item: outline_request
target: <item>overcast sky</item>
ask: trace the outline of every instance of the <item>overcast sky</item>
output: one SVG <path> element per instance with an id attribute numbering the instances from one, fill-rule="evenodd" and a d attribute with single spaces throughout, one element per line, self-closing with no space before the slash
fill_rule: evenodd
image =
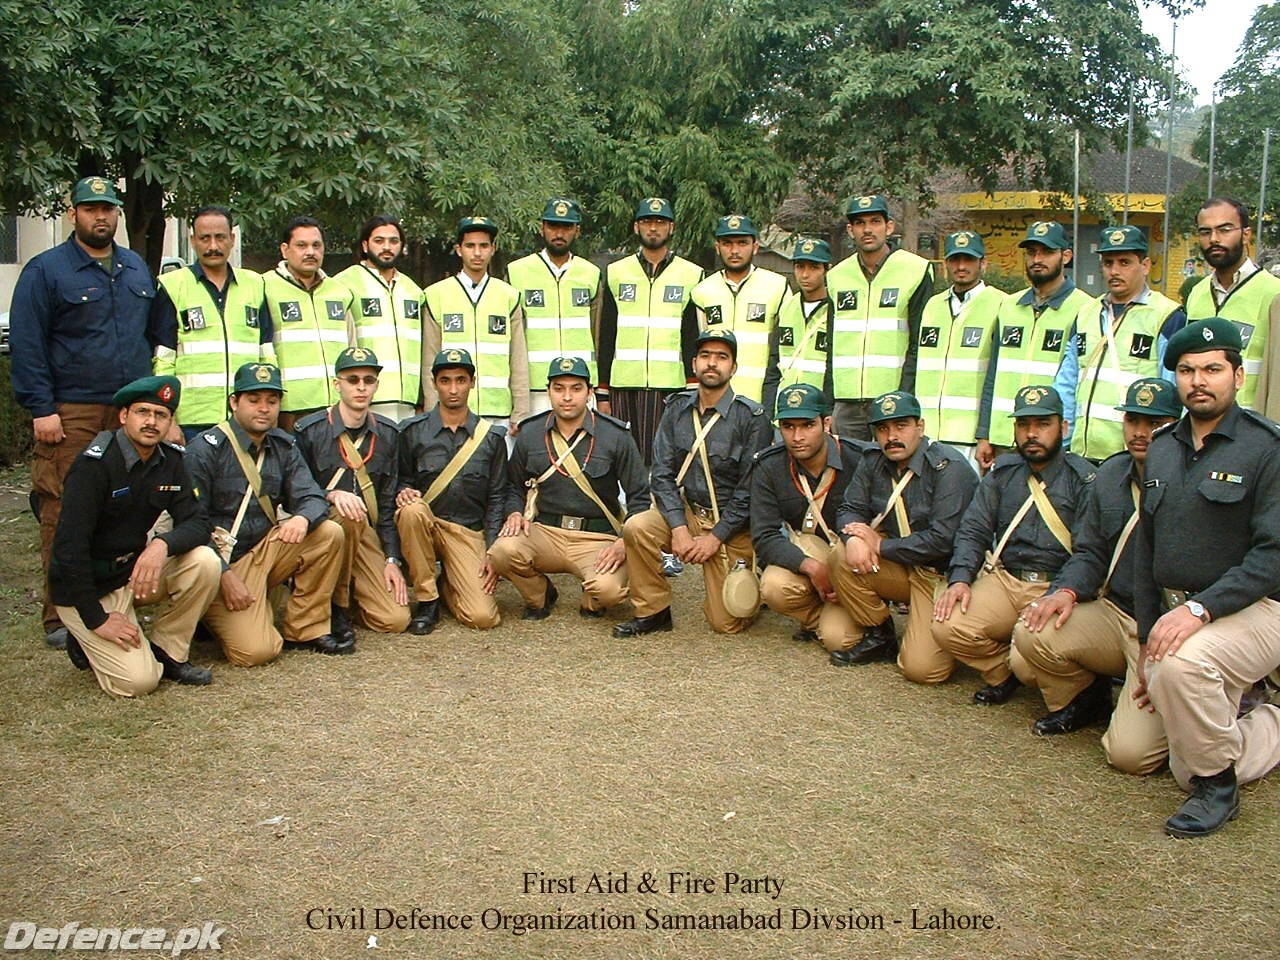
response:
<path id="1" fill-rule="evenodd" d="M 1179 73 L 1197 89 L 1196 104 L 1204 105 L 1210 104 L 1212 87 L 1221 74 L 1233 65 L 1241 42 L 1256 10 L 1262 4 L 1253 0 L 1207 0 L 1203 8 L 1178 21 L 1176 52 Z M 1145 29 L 1160 42 L 1167 55 L 1170 50 L 1172 38 L 1172 21 L 1163 10 L 1143 5 L 1142 16 Z"/>

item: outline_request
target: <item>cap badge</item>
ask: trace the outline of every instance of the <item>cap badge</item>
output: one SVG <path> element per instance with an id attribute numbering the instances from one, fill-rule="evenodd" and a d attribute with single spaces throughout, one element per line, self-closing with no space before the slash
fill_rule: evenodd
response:
<path id="1" fill-rule="evenodd" d="M 158 392 L 158 397 L 162 402 L 167 404 L 173 398 L 173 390 L 171 385 L 165 383 Z"/>
<path id="2" fill-rule="evenodd" d="M 860 196 L 857 201 L 857 206 L 862 209 L 869 208 L 872 204 L 873 198 L 869 196 Z"/>
<path id="3" fill-rule="evenodd" d="M 456 350 L 449 350 L 446 355 L 446 359 L 450 362 L 459 362 L 461 359 L 461 354 Z"/>
<path id="4" fill-rule="evenodd" d="M 891 415 L 896 412 L 897 405 L 895 397 L 890 396 L 883 399 L 880 404 L 881 412 L 886 415 Z"/>
<path id="5" fill-rule="evenodd" d="M 569 210 L 568 204 L 564 200 L 556 202 L 554 209 L 557 216 L 566 216 Z"/>
<path id="6" fill-rule="evenodd" d="M 1112 244 L 1117 244 L 1123 242 L 1125 238 L 1125 234 L 1123 230 L 1117 229 L 1112 232 L 1109 236 L 1109 239 Z"/>
<path id="7" fill-rule="evenodd" d="M 559 369 L 562 371 L 571 371 L 574 367 L 574 363 L 572 359 L 566 357 L 559 360 Z"/>
<path id="8" fill-rule="evenodd" d="M 662 210 L 663 204 L 661 200 L 657 198 L 653 198 L 648 201 L 648 209 L 653 212 L 658 212 Z"/>
<path id="9" fill-rule="evenodd" d="M 1037 222 L 1033 228 L 1033 235 L 1038 236 L 1045 236 L 1049 231 L 1049 224 L 1046 222 Z"/>
<path id="10" fill-rule="evenodd" d="M 1213 331 L 1208 327 L 1202 328 L 1202 336 L 1205 341 L 1211 341 L 1215 339 Z"/>
<path id="11" fill-rule="evenodd" d="M 271 379 L 271 371 L 265 366 L 258 365 L 255 370 L 255 378 L 258 382 L 263 383 L 269 382 Z"/>
<path id="12" fill-rule="evenodd" d="M 1033 405 L 1039 404 L 1048 394 L 1042 389 L 1033 387 L 1026 390 L 1023 396 L 1024 401 Z"/>
<path id="13" fill-rule="evenodd" d="M 968 233 L 960 233 L 955 236 L 954 241 L 954 247 L 963 248 L 970 246 L 970 237 Z"/>
<path id="14" fill-rule="evenodd" d="M 803 402 L 803 391 L 795 390 L 789 391 L 785 402 L 787 406 L 793 408 L 801 406 Z"/>
<path id="15" fill-rule="evenodd" d="M 368 357 L 368 353 L 365 349 L 357 347 L 351 349 L 350 356 L 354 361 L 365 361 Z"/>
<path id="16" fill-rule="evenodd" d="M 741 218 L 735 215 L 727 218 L 727 226 L 731 229 L 738 229 L 741 225 Z"/>
<path id="17" fill-rule="evenodd" d="M 801 246 L 801 251 L 805 253 L 811 253 L 815 247 L 814 241 L 810 240 L 805 240 Z"/>
<path id="18" fill-rule="evenodd" d="M 95 178 L 89 185 L 92 192 L 98 195 L 104 195 L 107 191 L 107 185 L 103 179 Z"/>
<path id="19" fill-rule="evenodd" d="M 1136 401 L 1140 406 L 1149 407 L 1153 405 L 1156 397 L 1156 391 L 1149 385 L 1143 385 L 1136 393 L 1135 397 Z"/>

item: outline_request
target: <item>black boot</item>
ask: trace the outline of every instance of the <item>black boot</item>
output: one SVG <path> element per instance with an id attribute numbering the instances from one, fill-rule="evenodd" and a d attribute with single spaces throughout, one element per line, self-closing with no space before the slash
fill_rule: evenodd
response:
<path id="1" fill-rule="evenodd" d="M 862 638 L 854 647 L 847 651 L 836 651 L 841 653 L 839 665 L 863 664 L 881 660 L 892 661 L 896 659 L 898 650 L 896 634 L 892 616 L 880 624 L 867 629 Z M 833 662 L 837 661 L 833 651 Z"/>
<path id="2" fill-rule="evenodd" d="M 1034 733 L 1041 736 L 1057 735 L 1077 731 L 1109 717 L 1111 712 L 1110 678 L 1105 676 L 1096 677 L 1091 685 L 1077 695 L 1068 705 L 1037 720 L 1033 726 Z"/>
<path id="3" fill-rule="evenodd" d="M 646 617 L 637 617 L 614 626 L 612 633 L 615 638 L 629 638 L 662 631 L 671 631 L 673 627 L 670 607 Z"/>
<path id="4" fill-rule="evenodd" d="M 1238 816 L 1240 806 L 1236 774 L 1233 763 L 1217 774 L 1205 777 L 1191 776 L 1191 793 L 1174 815 L 1167 820 L 1165 828 L 1169 835 L 1179 838 L 1197 838 L 1213 833 Z"/>
<path id="5" fill-rule="evenodd" d="M 414 615 L 409 625 L 409 633 L 416 635 L 425 635 L 430 634 L 438 623 L 439 615 L 439 598 L 433 600 L 419 602 Z"/>
<path id="6" fill-rule="evenodd" d="M 1007 702 L 1022 684 L 1012 672 L 1007 679 L 999 684 L 987 685 L 975 692 L 973 699 L 974 703 L 982 705 L 998 705 Z"/>
<path id="7" fill-rule="evenodd" d="M 91 665 L 78 640 L 68 632 L 66 639 L 65 646 L 66 651 L 71 662 L 76 669 L 81 670 L 86 670 L 90 669 Z"/>
<path id="8" fill-rule="evenodd" d="M 188 661 L 177 661 L 154 643 L 150 643 L 151 649 L 155 657 L 162 665 L 163 677 L 178 683 L 186 685 L 207 685 L 211 682 L 212 676 L 210 669 L 192 664 Z"/>
<path id="9" fill-rule="evenodd" d="M 348 608 L 332 605 L 331 610 L 331 634 L 336 638 L 343 641 L 349 641 L 354 644 L 355 640 L 355 629 Z"/>
<path id="10" fill-rule="evenodd" d="M 548 617 L 558 598 L 558 592 L 549 578 L 545 578 L 547 582 L 546 591 L 543 606 L 535 608 L 528 605 L 522 615 L 523 620 L 541 620 Z"/>

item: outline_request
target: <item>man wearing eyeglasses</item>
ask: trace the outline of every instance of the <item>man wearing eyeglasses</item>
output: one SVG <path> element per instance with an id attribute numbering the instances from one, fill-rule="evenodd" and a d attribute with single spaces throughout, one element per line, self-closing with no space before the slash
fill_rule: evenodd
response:
<path id="1" fill-rule="evenodd" d="M 383 368 L 372 350 L 356 347 L 342 350 L 334 364 L 334 386 L 340 401 L 332 407 L 312 414 L 299 421 L 296 428 L 298 450 L 318 484 L 324 487 L 331 507 L 330 518 L 343 527 L 345 534 L 331 612 L 331 631 L 337 640 L 355 642 L 354 617 L 357 610 L 366 627 L 381 633 L 403 633 L 410 618 L 399 536 L 394 519 L 398 464 L 398 435 L 395 421 L 370 410 Z"/>
<path id="2" fill-rule="evenodd" d="M 1280 323 L 1280 279 L 1262 269 L 1248 256 L 1247 249 L 1252 237 L 1249 211 L 1240 201 L 1226 197 L 1208 199 L 1198 212 L 1196 232 L 1203 257 L 1213 272 L 1191 289 L 1186 301 L 1186 313 L 1190 322 L 1217 316 L 1231 321 L 1241 333 L 1245 379 L 1237 399 L 1239 405 L 1251 408 L 1274 420 L 1280 417 L 1280 357 L 1271 352 L 1268 333 L 1272 323 Z"/>

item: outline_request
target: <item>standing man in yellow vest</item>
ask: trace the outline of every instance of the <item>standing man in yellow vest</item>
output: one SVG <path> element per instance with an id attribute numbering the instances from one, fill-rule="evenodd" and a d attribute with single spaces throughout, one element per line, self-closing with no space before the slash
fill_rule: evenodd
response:
<path id="1" fill-rule="evenodd" d="M 774 409 L 778 383 L 776 331 L 779 312 L 790 293 L 783 275 L 754 265 L 753 258 L 759 250 L 758 233 L 749 216 L 731 214 L 720 218 L 715 232 L 717 253 L 723 267 L 703 280 L 693 291 L 692 300 L 697 310 L 699 329 L 734 333 L 738 346 L 738 371 L 734 378 L 738 394 L 762 404 L 765 409 Z"/>
<path id="2" fill-rule="evenodd" d="M 394 217 L 380 213 L 370 218 L 362 228 L 360 240 L 363 259 L 335 277 L 352 290 L 356 344 L 383 359 L 374 411 L 398 423 L 416 413 L 421 401 L 422 339 L 422 290 L 411 278 L 397 269 L 405 248 L 402 224 Z"/>
<path id="3" fill-rule="evenodd" d="M 780 374 L 779 389 L 798 383 L 807 383 L 823 391 L 829 401 L 831 391 L 830 328 L 832 304 L 828 293 L 826 280 L 831 260 L 830 245 L 823 240 L 802 237 L 797 242 L 792 255 L 793 269 L 799 293 L 787 300 L 779 314 L 776 363 Z"/>
<path id="4" fill-rule="evenodd" d="M 610 263 L 605 272 L 604 298 L 598 343 L 600 383 L 595 396 L 600 410 L 628 423 L 645 465 L 652 463 L 653 443 L 666 398 L 685 387 L 687 380 L 684 359 L 698 333 L 698 321 L 690 294 L 704 276 L 703 268 L 674 254 L 670 246 L 676 227 L 672 206 L 666 198 L 650 197 L 639 202 L 633 227 L 641 248 L 634 254 Z"/>
<path id="5" fill-rule="evenodd" d="M 1007 294 L 984 283 L 983 276 L 987 263 L 983 238 L 974 231 L 958 231 L 947 236 L 945 243 L 945 264 L 952 286 L 929 299 L 922 314 L 918 340 L 915 395 L 921 407 L 922 415 L 935 439 L 951 446 L 973 460 L 979 401 L 992 349 L 997 314 Z"/>
<path id="6" fill-rule="evenodd" d="M 273 326 L 274 351 L 285 389 L 279 413 L 279 428 L 289 432 L 300 417 L 337 402 L 329 372 L 341 351 L 356 341 L 351 309 L 354 296 L 346 285 L 324 273 L 325 240 L 322 226 L 315 218 L 300 216 L 291 220 L 283 232 L 280 250 L 282 258 L 275 271 L 264 275 L 267 304 Z"/>
<path id="7" fill-rule="evenodd" d="M 231 393 L 235 372 L 243 363 L 259 361 L 274 362 L 271 319 L 266 306 L 262 276 L 243 267 L 233 269 L 229 261 L 236 242 L 232 213 L 225 207 L 211 205 L 198 209 L 191 222 L 190 242 L 197 256 L 195 264 L 160 275 L 151 311 L 160 332 L 152 367 L 157 376 L 176 376 L 182 386 L 181 401 L 169 439 L 180 440 L 177 429 L 188 439 L 227 417 L 226 397 Z"/>
<path id="8" fill-rule="evenodd" d="M 1064 271 L 1072 262 L 1073 252 L 1062 224 L 1050 221 L 1036 221 L 1028 226 L 1026 236 L 1018 245 L 1024 250 L 1025 272 L 1032 286 L 1018 294 L 1011 295 L 1000 308 L 992 350 L 980 399 L 975 454 L 981 472 L 989 471 L 998 453 L 1010 451 L 1015 441 L 1010 416 L 1019 389 L 1033 382 L 1050 383 L 1056 375 L 1080 309 L 1092 300 Z"/>
<path id="9" fill-rule="evenodd" d="M 1186 315 L 1192 322 L 1216 316 L 1232 321 L 1242 334 L 1245 381 L 1237 399 L 1240 406 L 1250 407 L 1273 420 L 1280 419 L 1280 350 L 1272 350 L 1269 333 L 1280 321 L 1280 278 L 1261 268 L 1247 255 L 1252 233 L 1249 211 L 1241 202 L 1217 196 L 1206 201 L 1197 214 L 1197 236 L 1203 256 L 1213 272 L 1192 288 L 1186 299 Z"/>
<path id="10" fill-rule="evenodd" d="M 429 286 L 424 292 L 423 367 L 443 349 L 466 349 L 475 360 L 477 388 L 472 396 L 472 410 L 514 435 L 520 421 L 529 414 L 530 395 L 527 342 L 519 291 L 507 283 L 490 275 L 488 269 L 496 249 L 497 223 L 486 217 L 465 217 L 459 223 L 454 251 L 463 263 L 459 273 Z M 425 410 L 434 407 L 439 399 L 428 371 L 423 371 L 422 382 Z"/>
<path id="11" fill-rule="evenodd" d="M 1151 263 L 1146 239 L 1138 227 L 1127 225 L 1103 229 L 1099 249 L 1103 278 L 1108 290 L 1102 298 L 1082 307 L 1077 317 L 1076 328 L 1063 357 L 1054 385 L 1064 400 L 1065 417 L 1071 424 L 1070 450 L 1097 463 L 1125 449 L 1123 404 L 1129 386 L 1138 379 L 1163 376 L 1173 384 L 1173 372 L 1164 369 L 1163 361 L 1168 340 L 1186 324 L 1186 314 L 1178 304 L 1147 286 Z"/>
<path id="12" fill-rule="evenodd" d="M 895 228 L 885 196 L 866 195 L 853 198 L 847 207 L 848 231 L 858 252 L 832 268 L 827 280 L 834 305 L 832 354 L 834 406 L 833 425 L 836 434 L 868 441 L 873 438 L 868 420 L 873 398 L 896 389 L 914 393 L 918 334 L 924 306 L 933 293 L 932 268 L 928 261 L 904 249 L 891 249 L 888 242 Z"/>
<path id="13" fill-rule="evenodd" d="M 577 201 L 561 198 L 549 199 L 542 215 L 541 232 L 545 248 L 508 264 L 508 282 L 521 294 L 528 346 L 529 381 L 531 386 L 531 409 L 534 414 L 551 410 L 547 391 L 533 387 L 551 360 L 561 356 L 579 356 L 587 362 L 594 382 L 597 378 L 596 348 L 602 305 L 600 269 L 588 259 L 574 255 L 571 248 L 581 231 L 581 211 Z"/>

